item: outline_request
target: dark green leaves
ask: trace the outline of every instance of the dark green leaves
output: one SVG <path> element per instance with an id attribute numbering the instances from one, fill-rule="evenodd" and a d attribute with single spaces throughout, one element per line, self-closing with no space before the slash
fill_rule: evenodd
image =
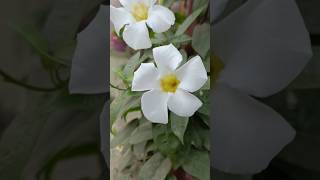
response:
<path id="1" fill-rule="evenodd" d="M 200 180 L 210 180 L 210 163 L 209 154 L 207 151 L 203 151 L 194 150 L 190 151 L 189 155 L 185 162 L 182 166 L 185 171 Z"/>
<path id="2" fill-rule="evenodd" d="M 156 153 L 143 165 L 139 173 L 139 180 L 164 180 L 170 171 L 171 169 L 171 162 L 168 158 L 164 158 L 160 153 Z"/>
<path id="3" fill-rule="evenodd" d="M 177 136 L 182 143 L 184 143 L 184 134 L 188 125 L 189 119 L 188 117 L 182 117 L 175 115 L 177 114 L 171 113 L 170 112 L 171 125 L 171 129 L 173 133 Z"/>
<path id="4" fill-rule="evenodd" d="M 181 146 L 180 140 L 179 140 L 177 136 L 174 135 L 166 125 L 155 125 L 153 128 L 153 139 L 155 144 L 160 152 L 165 155 L 171 157 L 169 156 L 174 156 L 174 154 L 178 151 Z"/>

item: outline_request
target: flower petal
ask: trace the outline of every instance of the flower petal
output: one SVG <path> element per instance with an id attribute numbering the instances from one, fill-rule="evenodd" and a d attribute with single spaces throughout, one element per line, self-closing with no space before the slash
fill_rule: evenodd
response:
<path id="1" fill-rule="evenodd" d="M 254 174 L 259 172 L 266 168 L 270 162 L 289 142 L 293 140 L 295 133 L 294 129 L 277 113 L 270 108 L 262 104 L 245 94 L 218 83 L 214 90 L 211 101 L 212 107 L 212 117 L 213 121 L 212 125 L 211 144 L 214 148 L 213 163 L 214 168 L 226 172 L 236 174 Z"/>
<path id="2" fill-rule="evenodd" d="M 160 5 L 156 5 L 149 9 L 149 12 L 147 22 L 148 26 L 155 32 L 157 33 L 161 33 L 167 31 L 175 22 L 175 17 L 172 11 L 165 7 Z"/>
<path id="3" fill-rule="evenodd" d="M 142 63 L 139 68 L 135 71 L 132 83 L 132 91 L 144 91 L 148 90 L 157 89 L 159 88 L 159 74 L 157 69 L 153 63 Z"/>
<path id="4" fill-rule="evenodd" d="M 149 34 L 148 29 L 145 23 L 146 22 L 140 21 L 142 22 L 137 22 L 129 25 L 125 27 L 125 29 L 123 33 L 123 38 L 124 40 L 127 44 L 129 46 L 135 50 L 144 49 L 150 48 L 152 46 L 151 41 L 149 37 Z"/>
<path id="5" fill-rule="evenodd" d="M 71 77 L 69 87 L 71 93 L 104 93 L 108 91 L 108 77 L 107 72 L 108 68 L 107 57 L 109 57 L 109 36 L 107 32 L 108 27 L 107 22 L 108 21 L 107 16 L 109 12 L 109 7 L 105 6 L 101 6 L 99 12 L 93 20 L 82 32 L 78 34 L 77 39 L 77 46 L 72 60 Z"/>
<path id="6" fill-rule="evenodd" d="M 142 3 L 148 6 L 149 7 L 153 7 L 151 6 L 155 4 L 157 0 L 119 0 L 122 5 L 128 10 L 131 11 L 132 9 L 132 5 L 136 4 L 137 3 Z"/>
<path id="7" fill-rule="evenodd" d="M 294 1 L 265 0 L 257 1 L 251 0 L 220 22 L 215 25 L 213 32 L 215 37 L 213 45 L 214 51 L 225 62 L 225 68 L 220 75 L 220 81 L 227 83 L 231 86 L 242 90 L 252 95 L 262 97 L 271 95 L 281 90 L 300 73 L 312 55 L 309 37 L 302 18 Z"/>
<path id="8" fill-rule="evenodd" d="M 207 72 L 202 61 L 200 56 L 196 56 L 191 59 L 177 70 L 176 74 L 179 80 L 181 81 L 179 87 L 180 88 L 190 92 L 194 92 L 198 90 L 204 85 L 208 78 L 207 77 Z"/>
<path id="9" fill-rule="evenodd" d="M 167 103 L 169 95 L 159 90 L 152 90 L 143 94 L 141 100 L 141 105 L 142 111 L 145 117 L 150 121 L 154 123 L 168 124 L 168 114 Z"/>
<path id="10" fill-rule="evenodd" d="M 168 106 L 170 110 L 179 116 L 185 117 L 189 117 L 193 115 L 202 105 L 202 103 L 197 97 L 190 93 L 183 90 L 177 89 L 177 91 L 173 94 L 170 97 L 168 101 Z"/>
<path id="11" fill-rule="evenodd" d="M 182 56 L 178 49 L 173 45 L 171 44 L 167 45 L 154 48 L 153 51 L 153 55 L 156 63 L 159 69 L 159 70 L 163 71 L 167 70 L 174 71 L 180 64 L 182 60 Z"/>
<path id="12" fill-rule="evenodd" d="M 124 26 L 128 24 L 133 24 L 131 23 L 135 22 L 135 21 L 131 14 L 124 8 L 116 8 L 112 6 L 110 6 L 110 18 L 115 28 L 117 35 L 120 35 L 120 31 Z"/>
<path id="13" fill-rule="evenodd" d="M 110 130 L 109 125 L 110 123 L 108 122 L 109 116 L 109 102 L 106 102 L 100 117 L 100 131 L 101 147 L 101 151 L 105 159 L 105 162 L 109 165 L 110 156 L 109 152 L 110 148 L 109 144 L 110 139 L 109 138 L 109 132 Z"/>

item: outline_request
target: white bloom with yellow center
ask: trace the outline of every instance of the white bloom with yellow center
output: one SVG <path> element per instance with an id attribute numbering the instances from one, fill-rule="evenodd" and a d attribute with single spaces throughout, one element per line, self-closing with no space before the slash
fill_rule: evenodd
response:
<path id="1" fill-rule="evenodd" d="M 153 49 L 153 54 L 157 67 L 155 67 L 154 63 L 142 63 L 141 65 L 134 74 L 132 85 L 132 91 L 149 91 L 144 93 L 141 99 L 141 105 L 143 113 L 147 119 L 154 123 L 160 123 L 164 124 L 168 123 L 168 109 L 178 115 L 184 117 L 190 117 L 202 106 L 202 102 L 195 96 L 190 93 L 200 90 L 199 89 L 204 85 L 207 80 L 207 73 L 201 58 L 198 56 L 192 58 L 179 68 L 179 66 L 182 61 L 182 55 L 172 44 L 159 47 Z"/>
<path id="2" fill-rule="evenodd" d="M 123 38 L 126 43 L 132 48 L 136 50 L 150 48 L 152 45 L 149 35 L 149 31 L 147 25 L 156 33 L 161 33 L 167 31 L 175 22 L 175 17 L 172 11 L 165 7 L 160 5 L 156 5 L 157 0 L 119 0 L 123 7 L 117 8 L 110 6 L 110 18 L 115 28 L 116 33 L 119 35 L 122 28 L 124 27 L 123 34 Z"/>

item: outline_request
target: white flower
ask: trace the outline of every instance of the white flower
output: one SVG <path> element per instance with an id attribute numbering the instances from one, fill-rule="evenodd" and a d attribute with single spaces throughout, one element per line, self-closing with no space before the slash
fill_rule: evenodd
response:
<path id="1" fill-rule="evenodd" d="M 163 6 L 155 4 L 157 0 L 119 0 L 123 7 L 119 8 L 115 8 L 114 6 L 110 5 L 110 18 L 114 25 L 116 33 L 119 35 L 121 30 L 124 26 L 123 37 L 124 41 L 132 48 L 136 50 L 141 49 L 146 49 L 152 46 L 147 25 L 156 33 L 161 33 L 167 31 L 175 22 L 175 17 L 173 13 L 167 8 Z"/>
<path id="2" fill-rule="evenodd" d="M 134 74 L 132 85 L 132 91 L 148 91 L 143 94 L 141 101 L 142 111 L 147 119 L 155 123 L 160 123 L 164 124 L 168 123 L 168 109 L 178 115 L 185 117 L 190 117 L 202 106 L 202 102 L 195 96 L 190 93 L 199 90 L 204 85 L 207 80 L 207 73 L 200 57 L 196 56 L 180 67 L 178 68 L 182 60 L 182 55 L 172 44 L 164 46 L 158 47 L 153 49 L 153 54 L 157 67 L 155 67 L 154 63 L 142 63 L 141 65 Z"/>
<path id="3" fill-rule="evenodd" d="M 212 124 L 211 139 L 211 145 L 214 151 L 212 160 L 214 168 L 233 174 L 255 174 L 266 168 L 271 160 L 290 142 L 294 139 L 295 131 L 279 114 L 253 97 L 266 97 L 276 93 L 285 88 L 303 69 L 312 55 L 309 36 L 298 8 L 293 0 L 249 0 L 239 8 L 213 26 L 213 32 L 214 36 L 213 49 L 216 54 L 223 62 L 224 68 L 220 73 L 216 83 L 213 87 L 213 94 L 210 99 Z"/>

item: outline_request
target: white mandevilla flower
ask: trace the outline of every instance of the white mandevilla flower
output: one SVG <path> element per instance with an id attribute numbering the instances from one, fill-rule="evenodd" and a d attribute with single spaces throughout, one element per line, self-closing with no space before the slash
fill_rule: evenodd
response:
<path id="1" fill-rule="evenodd" d="M 168 109 L 178 115 L 184 117 L 190 117 L 202 106 L 202 102 L 195 96 L 190 93 L 197 91 L 204 85 L 207 80 L 207 73 L 201 58 L 198 56 L 192 58 L 185 64 L 178 68 L 182 60 L 182 54 L 172 44 L 164 46 L 158 47 L 153 49 L 153 54 L 157 67 L 155 67 L 154 63 L 142 63 L 141 65 L 134 74 L 132 85 L 132 91 L 148 91 L 143 94 L 141 100 L 141 105 L 143 113 L 148 120 L 155 123 L 160 123 L 164 124 L 168 123 Z"/>
<path id="2" fill-rule="evenodd" d="M 175 17 L 172 11 L 165 7 L 160 5 L 156 4 L 157 0 L 119 0 L 123 7 L 117 8 L 111 5 L 110 8 L 110 18 L 115 28 L 116 33 L 119 35 L 122 28 L 124 27 L 123 36 L 124 41 L 132 48 L 136 50 L 141 49 L 146 49 L 151 47 L 152 45 L 149 35 L 149 31 L 147 25 L 156 33 L 161 33 L 167 31 L 175 22 Z"/>

